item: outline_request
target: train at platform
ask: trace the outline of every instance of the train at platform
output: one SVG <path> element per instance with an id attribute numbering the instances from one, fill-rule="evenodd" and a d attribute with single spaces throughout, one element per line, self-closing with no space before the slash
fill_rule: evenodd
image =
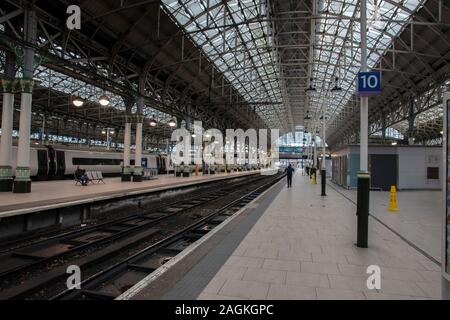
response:
<path id="1" fill-rule="evenodd" d="M 101 171 L 105 177 L 112 177 L 121 175 L 123 168 L 123 152 L 107 151 L 82 150 L 66 148 L 57 146 L 39 146 L 30 148 L 30 162 L 31 178 L 38 181 L 59 180 L 73 178 L 75 170 L 79 167 L 89 171 Z M 142 154 L 141 166 L 145 169 L 157 170 L 160 175 L 169 172 L 173 172 L 174 168 L 169 155 L 163 154 L 146 154 Z M 12 155 L 12 165 L 14 175 L 17 164 L 17 147 L 14 145 Z M 135 156 L 132 152 L 130 156 L 130 165 L 133 170 L 135 163 Z"/>

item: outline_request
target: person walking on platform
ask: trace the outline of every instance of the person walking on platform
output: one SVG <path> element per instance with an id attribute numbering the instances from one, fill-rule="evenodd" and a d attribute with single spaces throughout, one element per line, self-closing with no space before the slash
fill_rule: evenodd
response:
<path id="1" fill-rule="evenodd" d="M 288 188 L 291 188 L 292 182 L 292 178 L 294 170 L 294 169 L 291 165 L 290 163 L 287 168 L 286 167 L 285 171 L 287 174 L 287 180 Z"/>

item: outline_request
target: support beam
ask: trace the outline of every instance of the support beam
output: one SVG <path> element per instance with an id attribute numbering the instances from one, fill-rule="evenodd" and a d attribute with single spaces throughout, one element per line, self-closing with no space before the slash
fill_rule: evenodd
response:
<path id="1" fill-rule="evenodd" d="M 142 153 L 142 142 L 143 120 L 142 111 L 144 107 L 144 97 L 138 97 L 138 105 L 136 119 L 136 133 L 135 138 L 136 136 L 135 147 L 136 145 L 135 152 L 135 161 L 133 177 L 133 182 L 141 182 L 142 180 L 143 170 L 141 165 Z"/>
<path id="2" fill-rule="evenodd" d="M 2 116 L 1 131 L 2 131 L 0 143 L 0 192 L 9 192 L 13 190 L 12 159 L 12 134 L 13 126 L 14 104 L 14 89 L 16 84 L 15 77 L 15 55 L 10 52 L 6 52 L 5 71 L 5 78 L 1 79 L 1 87 L 3 94 Z"/>
<path id="3" fill-rule="evenodd" d="M 14 108 L 14 94 L 12 93 L 15 81 L 11 79 L 2 79 L 3 98 L 1 132 L 2 131 L 0 143 L 0 192 L 9 192 L 13 190 L 12 165 L 12 132 Z"/>
<path id="4" fill-rule="evenodd" d="M 370 185 L 370 174 L 368 170 L 368 96 L 360 96 L 360 169 L 358 173 L 357 192 L 357 246 L 361 248 L 368 248 L 368 227 L 369 207 Z M 367 0 L 361 0 L 360 3 L 361 57 L 361 72 L 367 72 Z"/>
<path id="5" fill-rule="evenodd" d="M 25 46 L 23 80 L 22 78 L 19 82 L 21 89 L 21 101 L 19 129 L 19 137 L 17 159 L 17 164 L 14 183 L 14 193 L 31 193 L 30 147 L 31 119 L 32 115 L 31 111 L 32 105 L 32 95 L 34 84 L 33 76 L 34 72 L 34 58 L 35 50 L 30 46 Z M 25 10 L 24 32 L 26 43 L 35 44 L 36 42 L 36 34 L 37 22 L 36 13 L 30 9 Z"/>

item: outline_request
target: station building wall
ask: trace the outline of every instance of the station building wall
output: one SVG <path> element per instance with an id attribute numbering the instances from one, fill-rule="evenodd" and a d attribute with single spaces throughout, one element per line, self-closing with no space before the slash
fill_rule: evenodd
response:
<path id="1" fill-rule="evenodd" d="M 388 190 L 391 184 L 396 185 L 399 190 L 416 189 L 441 189 L 442 160 L 442 148 L 438 146 L 378 146 L 374 145 L 369 147 L 369 168 L 372 174 L 372 187 L 379 189 Z M 332 153 L 332 180 L 336 183 L 347 188 L 357 188 L 357 173 L 359 170 L 359 145 L 352 145 L 343 148 Z"/>

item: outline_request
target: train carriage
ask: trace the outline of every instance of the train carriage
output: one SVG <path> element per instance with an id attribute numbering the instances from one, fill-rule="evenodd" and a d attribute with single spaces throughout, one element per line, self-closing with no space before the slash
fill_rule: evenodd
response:
<path id="1" fill-rule="evenodd" d="M 99 151 L 66 149 L 62 147 L 44 146 L 40 147 L 30 147 L 30 164 L 31 176 L 33 180 L 43 181 L 50 180 L 59 180 L 67 178 L 72 178 L 77 166 L 88 171 L 101 171 L 105 177 L 121 176 L 123 164 L 123 153 L 111 151 Z M 169 155 L 151 154 L 142 154 L 141 166 L 157 171 L 160 174 L 173 171 L 173 167 Z M 14 176 L 17 162 L 17 147 L 13 147 L 12 157 L 13 169 Z M 135 163 L 134 154 L 130 154 L 130 165 L 133 170 Z"/>

